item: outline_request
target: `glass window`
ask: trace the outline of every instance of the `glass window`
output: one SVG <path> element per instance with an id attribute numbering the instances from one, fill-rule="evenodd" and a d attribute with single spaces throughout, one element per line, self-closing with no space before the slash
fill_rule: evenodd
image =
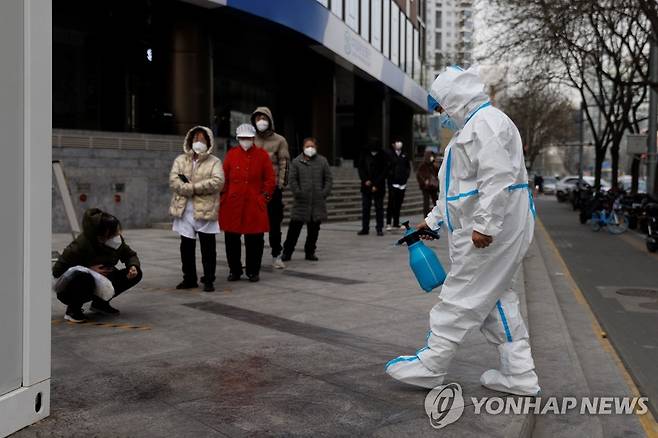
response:
<path id="1" fill-rule="evenodd" d="M 387 58 L 391 58 L 390 55 L 390 40 L 391 42 L 390 33 L 390 8 L 391 4 L 390 0 L 383 0 L 383 38 L 382 42 L 383 46 L 383 53 Z"/>
<path id="2" fill-rule="evenodd" d="M 345 23 L 356 32 L 359 33 L 359 0 L 345 0 Z"/>
<path id="3" fill-rule="evenodd" d="M 370 41 L 370 0 L 361 0 L 361 19 L 360 34 L 366 41 Z"/>
<path id="4" fill-rule="evenodd" d="M 435 42 L 435 49 L 440 50 L 441 50 L 442 46 L 442 34 L 439 32 L 438 32 L 434 35 L 436 35 Z"/>
<path id="5" fill-rule="evenodd" d="M 343 19 L 343 0 L 332 0 L 331 3 L 331 11 L 341 19 Z"/>
<path id="6" fill-rule="evenodd" d="M 403 71 L 406 70 L 406 30 L 405 26 L 407 21 L 403 12 L 400 10 L 400 19 L 399 42 L 399 50 L 400 60 L 398 64 Z"/>
<path id="7" fill-rule="evenodd" d="M 391 50 L 390 57 L 394 64 L 399 66 L 400 64 L 400 21 L 400 10 L 396 3 L 391 3 Z"/>
<path id="8" fill-rule="evenodd" d="M 382 5 L 381 0 L 371 0 L 371 43 L 377 50 L 382 51 L 381 37 L 382 29 L 382 12 L 381 7 Z"/>
<path id="9" fill-rule="evenodd" d="M 436 11 L 436 13 L 435 20 L 436 18 L 435 28 L 440 29 L 442 25 L 442 11 Z"/>
<path id="10" fill-rule="evenodd" d="M 405 69 L 412 77 L 413 75 L 413 27 L 411 21 L 405 18 L 406 26 L 406 47 L 405 54 L 406 52 L 405 65 Z"/>

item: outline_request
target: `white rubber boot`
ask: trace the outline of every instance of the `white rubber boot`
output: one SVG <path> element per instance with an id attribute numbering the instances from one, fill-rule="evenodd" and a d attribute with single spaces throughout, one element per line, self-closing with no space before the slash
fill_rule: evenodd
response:
<path id="1" fill-rule="evenodd" d="M 404 383 L 425 388 L 432 389 L 442 384 L 446 374 L 438 374 L 425 367 L 420 361 L 417 356 L 401 356 L 388 362 L 385 368 L 386 372 L 392 377 L 397 380 Z"/>
<path id="2" fill-rule="evenodd" d="M 499 370 L 491 369 L 484 372 L 480 379 L 481 384 L 485 387 L 493 390 L 523 396 L 536 396 L 540 394 L 541 389 L 538 383 L 538 377 L 533 369 L 524 373 L 513 375 L 504 375 Z"/>

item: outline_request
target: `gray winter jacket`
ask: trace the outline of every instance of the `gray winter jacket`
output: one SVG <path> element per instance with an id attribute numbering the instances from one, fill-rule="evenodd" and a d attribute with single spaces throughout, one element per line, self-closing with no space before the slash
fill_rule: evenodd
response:
<path id="1" fill-rule="evenodd" d="M 324 156 L 317 155 L 312 158 L 307 160 L 303 154 L 301 154 L 293 160 L 290 167 L 289 184 L 288 186 L 294 196 L 294 203 L 291 214 L 291 219 L 294 220 L 307 222 L 312 221 L 323 221 L 327 219 L 327 213 L 326 198 L 330 195 L 332 184 L 332 177 L 330 168 L 328 162 Z"/>

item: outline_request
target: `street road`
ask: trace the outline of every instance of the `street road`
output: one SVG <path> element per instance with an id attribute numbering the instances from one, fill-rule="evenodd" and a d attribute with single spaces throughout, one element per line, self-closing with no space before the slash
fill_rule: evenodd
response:
<path id="1" fill-rule="evenodd" d="M 554 197 L 544 196 L 536 201 L 539 216 L 556 245 L 602 327 L 643 395 L 648 397 L 655 413 L 658 409 L 658 255 L 649 254 L 644 246 L 643 236 L 631 230 L 620 236 L 610 235 L 607 231 L 593 232 L 590 227 L 579 223 L 577 212 L 572 212 L 570 204 L 557 202 Z"/>

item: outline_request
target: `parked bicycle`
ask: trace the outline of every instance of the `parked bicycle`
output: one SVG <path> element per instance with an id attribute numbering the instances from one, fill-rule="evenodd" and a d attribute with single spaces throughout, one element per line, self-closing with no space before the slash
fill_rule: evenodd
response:
<path id="1" fill-rule="evenodd" d="M 605 226 L 610 234 L 621 234 L 627 231 L 628 227 L 628 220 L 621 203 L 621 195 L 616 196 L 610 193 L 606 193 L 599 196 L 599 205 L 594 208 L 590 219 L 592 230 L 598 232 Z"/>

